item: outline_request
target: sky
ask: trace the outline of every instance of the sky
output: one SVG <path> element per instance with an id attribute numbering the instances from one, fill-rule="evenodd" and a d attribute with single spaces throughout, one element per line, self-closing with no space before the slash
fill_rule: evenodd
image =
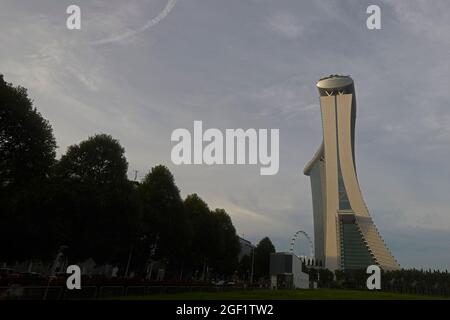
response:
<path id="1" fill-rule="evenodd" d="M 58 157 L 65 153 L 67 147 L 98 133 L 109 133 L 125 147 L 131 179 L 136 169 L 140 180 L 154 165 L 163 164 L 169 167 L 183 196 L 196 192 L 213 208 L 224 208 L 230 215 L 239 235 L 255 243 L 265 236 L 269 236 L 280 252 L 289 250 L 290 240 L 296 231 L 303 230 L 313 236 L 312 202 L 309 178 L 303 175 L 303 167 L 312 158 L 322 139 L 319 99 L 315 85 L 318 79 L 331 74 L 351 75 L 355 82 L 357 105 L 356 140 L 356 160 L 359 182 L 369 210 L 382 236 L 403 268 L 450 269 L 450 18 L 450 2 L 443 0 L 426 1 L 420 0 L 324 0 L 310 1 L 288 0 L 84 0 L 0 0 L 0 72 L 8 82 L 26 87 L 37 108 L 53 127 L 58 146 Z M 280 129 L 280 169 L 277 175 L 261 176 L 256 165 L 173 165 L 170 156 L 172 147 L 171 134 L 176 128 L 186 128 L 192 132 L 194 120 L 202 120 L 204 128 Z M 366 27 L 367 7 L 373 3 L 381 8 L 381 30 L 370 30 Z M 81 30 L 68 30 L 66 9 L 71 3 L 81 7 Z M 295 249 L 300 255 L 309 253 L 305 239 L 300 238 Z"/>

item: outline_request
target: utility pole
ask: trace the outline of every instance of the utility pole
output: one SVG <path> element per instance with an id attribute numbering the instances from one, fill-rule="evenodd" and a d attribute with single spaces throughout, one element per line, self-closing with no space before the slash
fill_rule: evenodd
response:
<path id="1" fill-rule="evenodd" d="M 131 246 L 128 259 L 126 268 L 125 272 L 125 276 L 126 278 L 128 277 L 128 273 L 130 265 L 133 252 L 134 248 L 134 245 L 131 245 Z"/>
<path id="2" fill-rule="evenodd" d="M 254 253 L 255 247 L 252 247 L 252 261 L 251 270 L 250 283 L 253 284 L 254 267 Z"/>
<path id="3" fill-rule="evenodd" d="M 204 262 L 202 274 L 202 281 L 205 281 L 206 275 L 207 262 L 207 258 L 204 258 Z"/>

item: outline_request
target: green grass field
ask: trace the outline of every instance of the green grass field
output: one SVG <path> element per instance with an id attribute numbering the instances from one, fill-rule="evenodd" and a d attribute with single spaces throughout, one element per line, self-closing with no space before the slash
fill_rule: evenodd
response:
<path id="1" fill-rule="evenodd" d="M 348 290 L 326 289 L 304 290 L 298 289 L 296 290 L 252 290 L 240 291 L 218 292 L 192 292 L 168 294 L 164 294 L 145 296 L 133 296 L 125 298 L 132 300 L 222 300 L 340 300 L 344 299 L 351 300 L 418 300 L 443 299 L 443 297 L 414 295 L 393 293 L 384 292 Z"/>

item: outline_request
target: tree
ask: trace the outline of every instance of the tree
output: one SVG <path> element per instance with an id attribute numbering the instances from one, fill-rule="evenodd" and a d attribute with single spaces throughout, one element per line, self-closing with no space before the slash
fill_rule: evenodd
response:
<path id="1" fill-rule="evenodd" d="M 244 255 L 239 262 L 238 267 L 238 273 L 241 279 L 248 280 L 249 280 L 251 271 L 251 258 L 248 256 L 250 255 Z"/>
<path id="2" fill-rule="evenodd" d="M 57 221 L 58 237 L 60 244 L 68 245 L 70 251 L 74 258 L 81 259 L 92 257 L 98 262 L 122 262 L 126 261 L 130 247 L 137 235 L 139 212 L 137 192 L 134 184 L 127 180 L 127 169 L 128 165 L 124 155 L 125 151 L 118 141 L 105 134 L 100 134 L 89 138 L 77 145 L 70 146 L 57 165 L 56 169 L 55 194 L 54 209 L 57 213 Z"/>
<path id="3" fill-rule="evenodd" d="M 265 278 L 265 279 L 269 277 L 270 257 L 270 253 L 275 253 L 275 248 L 271 241 L 267 236 L 258 243 L 255 249 L 255 262 L 254 260 L 255 275 L 256 279 L 261 278 Z"/>
<path id="4" fill-rule="evenodd" d="M 184 206 L 189 219 L 191 222 L 193 230 L 190 260 L 190 267 L 193 271 L 197 270 L 204 275 L 207 268 L 212 271 L 217 276 L 222 276 L 232 274 L 236 269 L 238 265 L 238 256 L 240 249 L 240 243 L 230 217 L 224 209 L 220 209 L 210 210 L 207 204 L 196 194 L 188 195 L 184 202 Z"/>
<path id="5" fill-rule="evenodd" d="M 235 272 L 238 265 L 238 257 L 240 250 L 240 243 L 231 219 L 224 209 L 215 209 L 211 213 L 215 227 L 215 235 L 218 239 L 217 243 L 218 247 L 213 252 L 215 255 L 212 262 L 216 271 L 226 275 Z"/>
<path id="6" fill-rule="evenodd" d="M 345 272 L 341 270 L 335 270 L 334 273 L 337 285 L 339 286 L 343 286 L 342 285 L 345 279 Z"/>
<path id="7" fill-rule="evenodd" d="M 172 174 L 167 167 L 160 165 L 155 167 L 146 175 L 139 188 L 143 211 L 143 222 L 144 232 L 150 244 L 156 243 L 157 249 L 155 253 L 155 258 L 158 259 L 166 258 L 174 266 L 181 270 L 184 266 L 184 261 L 187 255 L 190 242 L 191 232 L 191 227 L 186 213 L 184 209 L 179 189 L 176 185 Z"/>
<path id="8" fill-rule="evenodd" d="M 189 219 L 192 225 L 192 233 L 191 254 L 190 264 L 192 269 L 201 272 L 204 276 L 207 266 L 212 262 L 212 258 L 216 255 L 215 251 L 219 246 L 219 239 L 216 234 L 216 227 L 211 216 L 211 212 L 207 204 L 197 194 L 193 194 L 187 196 L 184 202 L 184 206 Z"/>
<path id="9" fill-rule="evenodd" d="M 109 135 L 103 134 L 99 134 L 89 138 L 78 145 L 69 146 L 66 153 L 59 162 L 57 171 L 59 176 L 64 179 L 84 183 L 91 184 L 103 188 L 113 189 L 128 181 L 127 174 L 128 164 L 124 155 L 125 151 L 118 141 L 114 139 Z"/>
<path id="10" fill-rule="evenodd" d="M 314 268 L 309 268 L 308 272 L 309 276 L 309 280 L 312 281 L 317 281 L 319 277 L 318 269 Z"/>
<path id="11" fill-rule="evenodd" d="M 334 273 L 328 269 L 327 269 L 321 268 L 323 269 L 318 269 L 319 287 L 325 287 L 329 288 L 332 284 L 334 279 Z"/>
<path id="12" fill-rule="evenodd" d="M 0 74 L 0 188 L 2 188 L 2 193 L 6 191 L 17 192 L 23 188 L 35 183 L 40 183 L 44 179 L 48 177 L 51 168 L 55 161 L 55 154 L 56 144 L 51 127 L 49 124 L 33 106 L 32 102 L 29 98 L 26 89 L 20 86 L 16 87 L 4 81 Z"/>
<path id="13" fill-rule="evenodd" d="M 51 219 L 45 206 L 49 200 L 48 185 L 50 173 L 55 161 L 55 153 L 56 145 L 51 126 L 33 106 L 25 88 L 6 83 L 0 74 L 0 222 L 0 251 L 4 259 L 16 259 L 20 260 L 42 254 L 48 254 L 45 249 L 46 239 L 52 238 L 43 236 L 49 233 L 49 224 Z"/>

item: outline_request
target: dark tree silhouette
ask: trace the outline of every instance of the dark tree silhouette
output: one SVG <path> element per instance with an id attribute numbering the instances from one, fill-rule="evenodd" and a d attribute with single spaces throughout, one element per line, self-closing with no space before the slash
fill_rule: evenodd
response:
<path id="1" fill-rule="evenodd" d="M 196 194 L 191 194 L 184 200 L 185 209 L 192 224 L 193 231 L 192 240 L 190 266 L 193 271 L 198 270 L 202 275 L 206 270 L 206 268 L 211 269 L 219 276 L 230 275 L 237 269 L 237 257 L 240 250 L 240 246 L 236 231 L 228 214 L 222 209 L 216 209 L 212 212 L 206 203 Z"/>
<path id="2" fill-rule="evenodd" d="M 128 166 L 124 149 L 117 140 L 106 134 L 98 134 L 69 147 L 59 161 L 54 160 L 56 146 L 50 125 L 33 107 L 25 89 L 7 83 L 0 76 L 0 261 L 21 261 L 35 258 L 51 262 L 61 245 L 67 245 L 66 256 L 74 263 L 91 257 L 99 264 L 107 262 L 121 264 L 123 268 L 131 260 L 130 268 L 143 271 L 149 258 L 157 260 L 168 267 L 168 275 L 192 274 L 196 269 L 202 273 L 207 269 L 215 275 L 221 277 L 233 274 L 237 269 L 237 257 L 240 250 L 239 240 L 230 217 L 224 209 L 210 210 L 207 204 L 195 194 L 189 196 L 183 201 L 172 174 L 167 167 L 160 165 L 153 168 L 141 183 L 129 181 L 127 177 Z M 261 258 L 265 249 L 261 248 Z"/>
<path id="3" fill-rule="evenodd" d="M 27 95 L 27 90 L 22 87 L 15 87 L 3 80 L 3 76 L 0 75 L 0 186 L 3 192 L 17 192 L 29 186 L 34 183 L 41 183 L 43 179 L 47 178 L 50 172 L 51 167 L 55 161 L 55 154 L 56 144 L 51 127 L 49 124 L 33 106 L 32 102 Z"/>
<path id="4" fill-rule="evenodd" d="M 58 176 L 66 180 L 76 181 L 81 183 L 94 184 L 102 188 L 108 188 L 113 189 L 128 181 L 127 174 L 128 164 L 124 155 L 125 151 L 118 141 L 105 134 L 101 134 L 90 137 L 78 145 L 69 146 L 67 152 L 62 157 L 58 164 L 57 171 Z"/>
<path id="5" fill-rule="evenodd" d="M 255 271 L 255 279 L 263 278 L 267 279 L 269 276 L 270 254 L 275 252 L 275 248 L 271 241 L 267 236 L 258 243 L 255 249 L 255 259 L 254 263 L 255 263 L 254 267 Z"/>
<path id="6" fill-rule="evenodd" d="M 240 278 L 246 281 L 250 280 L 251 269 L 251 265 L 252 261 L 251 262 L 251 257 L 247 255 L 244 255 L 239 262 L 238 267 L 238 273 Z"/>
<path id="7" fill-rule="evenodd" d="M 166 258 L 173 268 L 181 270 L 187 255 L 191 236 L 191 226 L 185 212 L 179 190 L 176 185 L 172 174 L 167 167 L 160 165 L 155 167 L 146 175 L 139 188 L 143 211 L 143 232 L 148 240 L 149 245 L 156 244 L 155 259 L 159 259 Z"/>
<path id="8" fill-rule="evenodd" d="M 215 251 L 215 256 L 213 260 L 213 264 L 217 272 L 224 274 L 231 274 L 237 270 L 238 262 L 238 255 L 240 251 L 240 243 L 231 219 L 224 209 L 215 209 L 211 213 L 215 226 L 214 230 L 209 231 L 215 233 L 215 235 L 218 239 L 218 246 Z"/>
<path id="9" fill-rule="evenodd" d="M 192 224 L 192 232 L 193 230 L 191 249 L 191 255 L 190 264 L 193 269 L 203 273 L 215 254 L 214 250 L 219 246 L 219 240 L 214 233 L 214 225 L 208 205 L 196 194 L 188 195 L 184 202 L 185 209 Z"/>
<path id="10" fill-rule="evenodd" d="M 49 200 L 47 190 L 50 173 L 55 161 L 55 153 L 56 145 L 51 126 L 33 106 L 25 88 L 6 83 L 0 74 L 0 222 L 0 251 L 4 259 L 22 259 L 39 255 L 46 255 L 48 224 L 51 218 L 45 207 Z"/>
<path id="11" fill-rule="evenodd" d="M 59 245 L 63 244 L 68 245 L 73 257 L 79 259 L 94 257 L 97 262 L 126 261 L 131 244 L 137 236 L 138 228 L 139 209 L 136 187 L 127 178 L 127 162 L 124 155 L 124 150 L 117 140 L 108 135 L 101 134 L 93 136 L 77 145 L 70 146 L 57 165 L 56 168 L 54 209 L 57 213 L 57 225 Z"/>

